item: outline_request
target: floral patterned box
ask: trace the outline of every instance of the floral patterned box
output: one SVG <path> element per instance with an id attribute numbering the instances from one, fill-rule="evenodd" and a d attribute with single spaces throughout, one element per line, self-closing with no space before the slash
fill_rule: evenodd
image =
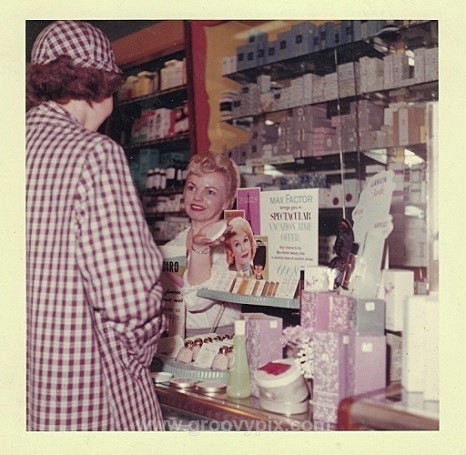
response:
<path id="1" fill-rule="evenodd" d="M 301 305 L 300 309 L 301 325 L 313 331 L 318 330 L 326 330 L 340 332 L 352 332 L 359 334 L 383 335 L 385 327 L 385 302 L 380 299 L 356 299 L 350 296 L 341 295 L 334 291 L 322 292 L 302 291 L 301 296 Z"/>
<path id="2" fill-rule="evenodd" d="M 338 403 L 347 396 L 351 395 L 348 379 L 353 366 L 351 352 L 351 342 L 352 336 L 348 333 L 316 330 L 314 334 L 314 362 L 313 401 L 313 418 L 320 421 L 336 423 Z"/>
<path id="3" fill-rule="evenodd" d="M 300 325 L 304 328 L 308 329 L 313 332 L 315 330 L 316 310 L 316 305 L 317 299 L 319 292 L 303 290 L 300 297 Z"/>

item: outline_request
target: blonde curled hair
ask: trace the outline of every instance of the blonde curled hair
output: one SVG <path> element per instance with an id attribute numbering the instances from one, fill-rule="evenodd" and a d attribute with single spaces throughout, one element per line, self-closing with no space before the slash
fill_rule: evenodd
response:
<path id="1" fill-rule="evenodd" d="M 192 157 L 187 168 L 186 180 L 192 174 L 199 176 L 206 174 L 217 172 L 221 173 L 224 177 L 226 182 L 226 188 L 227 202 L 230 209 L 232 207 L 235 199 L 237 190 L 240 185 L 240 174 L 236 163 L 226 156 L 219 153 L 209 152 L 204 153 L 198 153 Z"/>

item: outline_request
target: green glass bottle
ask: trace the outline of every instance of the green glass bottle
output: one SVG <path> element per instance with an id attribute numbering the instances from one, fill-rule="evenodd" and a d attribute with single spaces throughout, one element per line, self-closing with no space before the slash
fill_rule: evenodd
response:
<path id="1" fill-rule="evenodd" d="M 233 340 L 233 360 L 229 372 L 227 387 L 227 396 L 234 398 L 248 398 L 251 394 L 251 388 L 249 367 L 248 362 L 246 345 L 245 322 L 244 320 L 235 321 L 235 334 Z"/>

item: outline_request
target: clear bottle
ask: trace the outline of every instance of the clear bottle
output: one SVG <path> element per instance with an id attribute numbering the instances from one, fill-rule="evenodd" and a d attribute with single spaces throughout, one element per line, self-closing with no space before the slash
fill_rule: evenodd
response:
<path id="1" fill-rule="evenodd" d="M 245 320 L 235 321 L 235 334 L 233 340 L 233 361 L 229 371 L 227 387 L 227 396 L 234 398 L 248 398 L 251 394 L 251 388 L 249 367 L 248 363 L 246 345 L 245 324 Z"/>
<path id="2" fill-rule="evenodd" d="M 153 187 L 153 183 L 154 171 L 153 169 L 149 169 L 147 172 L 146 187 L 146 189 L 150 189 Z"/>

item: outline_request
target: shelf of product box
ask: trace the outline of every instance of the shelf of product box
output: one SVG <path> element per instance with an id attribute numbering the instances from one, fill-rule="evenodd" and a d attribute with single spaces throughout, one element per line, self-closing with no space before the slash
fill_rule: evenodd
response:
<path id="1" fill-rule="evenodd" d="M 417 102 L 438 101 L 438 80 L 415 83 L 413 84 L 412 79 L 408 79 L 403 83 L 395 88 L 364 92 L 354 95 L 337 99 L 332 99 L 310 103 L 300 104 L 297 106 L 274 110 L 262 111 L 254 113 L 250 112 L 244 115 L 231 117 L 221 121 L 231 125 L 248 129 L 250 128 L 255 119 L 264 118 L 268 118 L 270 115 L 288 112 L 297 107 L 316 106 L 325 104 L 330 114 L 339 112 L 344 113 L 345 107 L 354 101 L 365 99 L 379 105 L 385 105 L 391 102 L 395 99 L 407 102 Z"/>
<path id="2" fill-rule="evenodd" d="M 348 109 L 351 102 L 361 99 L 361 94 L 346 97 L 342 97 L 338 99 L 330 99 L 323 101 L 319 101 L 311 103 L 303 103 L 301 99 L 300 104 L 280 109 L 262 111 L 253 113 L 251 112 L 243 115 L 231 117 L 227 119 L 222 120 L 222 122 L 230 124 L 239 128 L 250 129 L 255 120 L 262 118 L 270 119 L 273 115 L 285 115 L 290 113 L 294 109 L 299 108 L 303 108 L 307 106 L 325 106 L 329 113 L 329 114 L 334 115 L 338 112 Z"/>
<path id="3" fill-rule="evenodd" d="M 365 98 L 377 104 L 381 104 L 385 105 L 391 102 L 395 99 L 406 102 L 419 102 L 438 101 L 438 80 L 435 80 L 426 82 L 412 83 L 412 79 L 407 79 L 404 84 L 401 82 L 399 87 L 369 92 L 362 92 L 357 98 Z"/>
<path id="4" fill-rule="evenodd" d="M 179 143 L 184 142 L 189 142 L 190 135 L 189 131 L 167 137 L 154 140 L 150 141 L 127 144 L 123 145 L 123 148 L 128 152 L 130 152 L 142 148 L 157 146 L 158 149 L 165 151 L 175 151 L 181 148 L 185 149 L 187 146 Z"/>
<path id="5" fill-rule="evenodd" d="M 265 297 L 249 295 L 245 295 L 212 290 L 203 288 L 197 291 L 197 296 L 209 299 L 246 305 L 265 306 L 278 308 L 299 309 L 300 307 L 299 299 L 292 299 L 276 297 Z"/>
<path id="6" fill-rule="evenodd" d="M 302 76 L 308 73 L 314 73 L 322 76 L 336 71 L 336 63 L 341 64 L 356 61 L 361 57 L 375 57 L 382 58 L 383 54 L 375 48 L 370 42 L 364 41 L 358 41 L 344 44 L 333 48 L 320 50 L 304 55 L 250 68 L 225 75 L 228 78 L 240 83 L 252 82 L 256 82 L 258 76 L 263 75 L 270 75 L 273 81 L 285 80 L 290 78 Z"/>
<path id="7" fill-rule="evenodd" d="M 335 151 L 334 153 L 318 156 L 312 156 L 299 158 L 295 158 L 290 155 L 291 158 L 284 161 L 277 157 L 277 159 L 269 158 L 264 156 L 256 158 L 253 162 L 245 163 L 253 167 L 260 167 L 266 165 L 272 165 L 278 170 L 283 172 L 290 171 L 295 171 L 297 165 L 302 167 L 302 171 L 308 171 L 312 172 L 319 171 L 324 171 L 341 170 L 340 152 Z M 361 164 L 374 164 L 379 162 L 368 155 L 367 157 L 364 153 L 359 153 L 356 151 L 344 151 L 342 155 L 345 169 L 358 169 Z"/>
<path id="8" fill-rule="evenodd" d="M 166 107 L 168 108 L 178 106 L 187 99 L 187 86 L 184 85 L 179 86 L 156 92 L 144 96 L 133 98 L 119 102 L 118 105 L 122 109 L 131 105 L 136 104 L 140 105 L 145 108 L 155 108 Z"/>
<path id="9" fill-rule="evenodd" d="M 392 150 L 396 150 L 400 148 L 410 151 L 413 154 L 417 156 L 420 161 L 425 162 L 427 159 L 427 145 L 424 143 L 415 144 L 395 145 L 389 147 L 376 149 L 365 150 L 361 151 L 366 160 L 371 160 L 372 163 L 381 163 L 386 164 L 389 156 L 395 156 L 391 152 Z M 405 160 L 410 158 L 405 151 Z"/>

